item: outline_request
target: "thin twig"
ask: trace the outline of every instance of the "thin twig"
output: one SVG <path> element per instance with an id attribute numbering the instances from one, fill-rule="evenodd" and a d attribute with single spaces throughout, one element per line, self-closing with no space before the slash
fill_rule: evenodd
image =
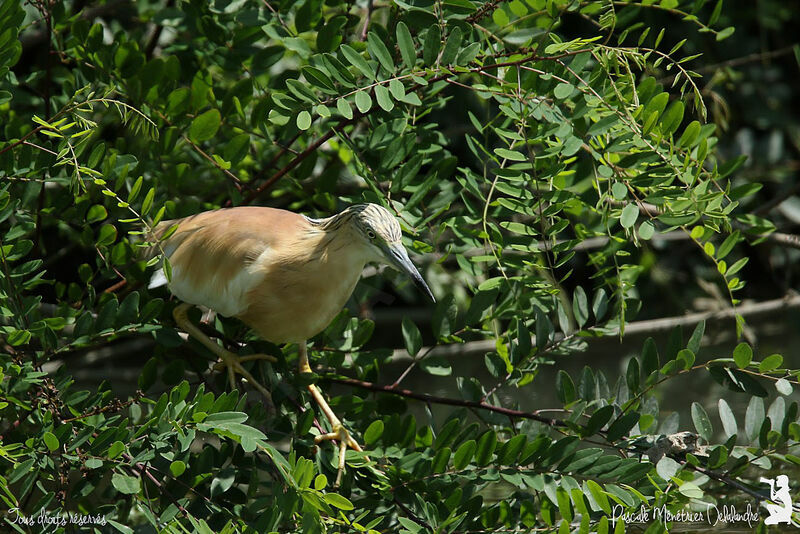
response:
<path id="1" fill-rule="evenodd" d="M 342 122 L 333 127 L 315 141 L 288 163 L 281 168 L 259 187 L 244 199 L 243 205 L 249 204 L 262 193 L 268 189 L 278 180 L 301 163 L 305 159 L 322 145 L 335 135 L 336 131 L 344 128 L 360 119 L 365 114 L 357 113 L 353 118 Z"/>
<path id="2" fill-rule="evenodd" d="M 566 422 L 540 415 L 536 412 L 527 412 L 481 402 L 437 396 L 393 387 L 380 385 L 355 379 L 335 377 L 325 377 L 329 381 L 372 391 L 381 392 L 431 403 L 483 410 L 493 412 L 512 417 L 534 420 L 552 427 L 567 427 Z"/>
<path id="3" fill-rule="evenodd" d="M 401 502 L 395 497 L 393 499 L 394 504 L 399 508 L 413 521 L 419 525 L 429 530 L 433 530 L 431 526 L 426 522 L 420 518 L 411 510 Z"/>
<path id="4" fill-rule="evenodd" d="M 184 134 L 182 137 L 188 143 L 203 157 L 207 160 L 219 170 L 225 174 L 233 183 L 237 190 L 241 192 L 243 188 L 243 183 L 237 176 L 227 169 L 223 168 L 217 161 L 203 150 L 200 146 L 195 143 Z"/>

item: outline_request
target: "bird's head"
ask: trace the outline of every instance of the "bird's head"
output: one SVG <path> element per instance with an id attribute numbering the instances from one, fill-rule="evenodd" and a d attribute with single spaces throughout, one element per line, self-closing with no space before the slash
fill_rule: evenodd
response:
<path id="1" fill-rule="evenodd" d="M 352 215 L 351 220 L 356 232 L 364 241 L 374 260 L 384 263 L 409 276 L 417 287 L 423 291 L 435 302 L 435 298 L 430 289 L 409 257 L 407 252 L 402 243 L 402 232 L 401 227 L 396 218 L 385 208 L 376 204 L 361 204 L 350 207 L 347 211 Z"/>

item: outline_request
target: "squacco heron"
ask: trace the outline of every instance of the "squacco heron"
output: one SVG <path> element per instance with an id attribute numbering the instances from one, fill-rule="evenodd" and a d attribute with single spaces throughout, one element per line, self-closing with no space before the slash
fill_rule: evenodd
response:
<path id="1" fill-rule="evenodd" d="M 406 274 L 433 300 L 433 294 L 410 259 L 401 241 L 401 226 L 388 210 L 376 204 L 352 205 L 339 214 L 323 219 L 315 219 L 284 210 L 262 207 L 241 207 L 205 212 L 181 219 L 161 222 L 154 232 L 172 268 L 169 290 L 183 302 L 175 308 L 174 317 L 179 326 L 220 358 L 219 367 L 227 367 L 231 387 L 235 387 L 234 374 L 239 373 L 271 402 L 270 393 L 243 367 L 242 362 L 257 359 L 276 360 L 271 356 L 261 354 L 239 356 L 213 341 L 188 319 L 187 313 L 192 305 L 207 307 L 223 315 L 237 317 L 265 340 L 275 343 L 297 342 L 299 349 L 299 372 L 310 372 L 306 341 L 323 330 L 341 310 L 352 293 L 366 262 L 385 263 Z M 338 481 L 343 471 L 346 448 L 363 451 L 333 412 L 318 388 L 312 383 L 308 390 L 330 423 L 331 432 L 315 437 L 316 444 L 328 440 L 339 440 Z M 160 269 L 153 277 L 150 288 L 168 283 Z M 174 225 L 174 232 L 162 239 Z"/>

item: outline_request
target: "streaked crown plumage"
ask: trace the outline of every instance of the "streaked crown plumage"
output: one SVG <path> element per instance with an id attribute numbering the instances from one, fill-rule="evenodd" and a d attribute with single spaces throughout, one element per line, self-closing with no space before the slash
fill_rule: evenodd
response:
<path id="1" fill-rule="evenodd" d="M 368 236 L 370 231 L 387 243 L 392 243 L 400 241 L 402 237 L 402 232 L 401 227 L 396 218 L 385 208 L 376 204 L 360 204 L 349 208 L 348 210 L 353 210 L 353 220 L 362 233 Z"/>
<path id="2" fill-rule="evenodd" d="M 402 229 L 395 216 L 385 208 L 377 204 L 368 203 L 354 205 L 331 217 L 320 219 L 306 218 L 309 222 L 325 231 L 333 231 L 348 223 L 352 223 L 363 235 L 368 236 L 372 233 L 386 243 L 395 243 L 401 241 L 402 235 Z"/>

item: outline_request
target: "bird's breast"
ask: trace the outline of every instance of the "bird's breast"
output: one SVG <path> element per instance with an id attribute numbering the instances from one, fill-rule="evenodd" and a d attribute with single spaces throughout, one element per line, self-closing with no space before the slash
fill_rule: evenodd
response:
<path id="1" fill-rule="evenodd" d="M 290 255 L 280 260 L 272 258 L 269 264 L 263 266 L 263 280 L 247 294 L 248 307 L 246 311 L 238 315 L 240 319 L 254 329 L 262 338 L 275 343 L 304 341 L 322 331 L 343 308 L 356 285 L 365 264 L 361 256 L 336 247 L 336 242 L 313 248 L 311 253 Z"/>

